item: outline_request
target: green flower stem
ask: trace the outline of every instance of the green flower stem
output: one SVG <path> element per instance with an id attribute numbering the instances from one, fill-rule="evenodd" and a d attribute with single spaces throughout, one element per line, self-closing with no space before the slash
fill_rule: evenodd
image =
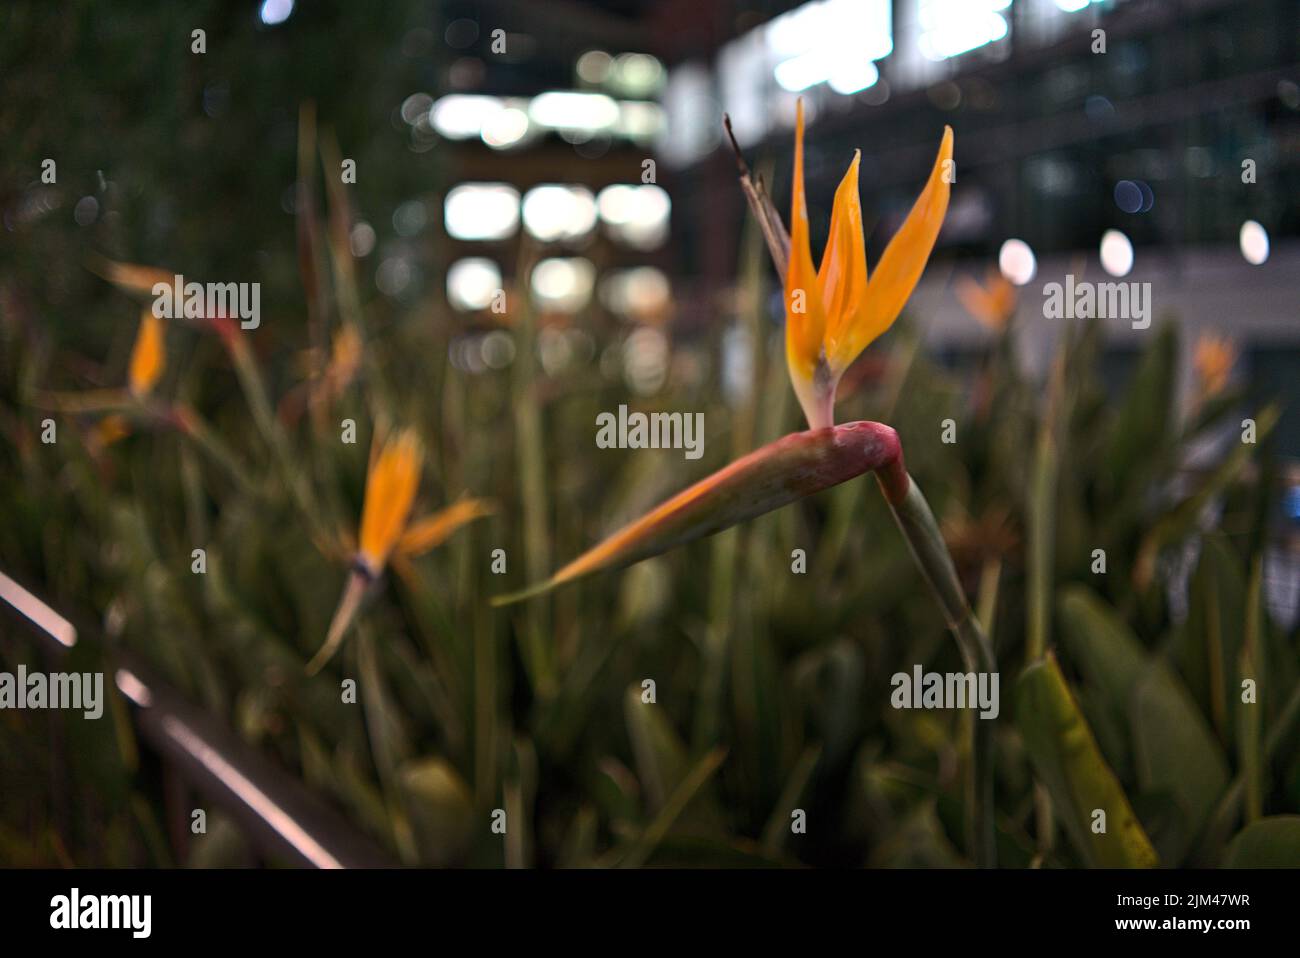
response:
<path id="1" fill-rule="evenodd" d="M 544 422 L 536 388 L 537 342 L 538 317 L 525 299 L 515 323 L 518 339 L 517 357 L 513 371 L 513 412 L 520 496 L 523 507 L 523 542 L 526 574 L 534 582 L 545 575 L 550 562 Z M 526 666 L 535 691 L 545 700 L 554 695 L 557 688 L 556 668 L 551 637 L 553 623 L 550 606 L 539 603 L 525 611 L 523 648 Z M 536 266 L 537 256 L 529 246 L 520 253 L 517 275 L 528 278 Z"/>
<path id="2" fill-rule="evenodd" d="M 262 493 L 251 480 L 252 472 L 217 435 L 204 419 L 191 406 L 180 404 L 167 411 L 170 417 L 178 426 L 182 435 L 192 441 L 197 448 L 226 471 L 243 493 L 257 499 L 262 498 Z"/>
<path id="3" fill-rule="evenodd" d="M 882 469 L 877 476 L 898 525 L 956 640 L 968 671 L 997 673 L 996 658 L 980 624 L 967 603 L 951 558 L 929 505 L 919 487 L 903 469 L 900 455 L 896 468 Z M 967 784 L 967 826 L 972 856 L 979 867 L 993 867 L 995 862 L 993 787 L 993 720 L 976 718 L 973 722 Z"/>

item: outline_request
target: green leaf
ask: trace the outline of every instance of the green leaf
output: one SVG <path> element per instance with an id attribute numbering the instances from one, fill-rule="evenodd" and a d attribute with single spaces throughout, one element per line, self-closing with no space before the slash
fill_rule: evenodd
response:
<path id="1" fill-rule="evenodd" d="M 780 797 L 763 830 L 762 844 L 763 852 L 774 857 L 780 854 L 786 836 L 790 834 L 791 817 L 805 791 L 822 751 L 820 746 L 812 745 L 804 749 L 792 770 Z"/>
<path id="2" fill-rule="evenodd" d="M 650 813 L 659 814 L 693 770 L 685 746 L 658 703 L 642 701 L 642 689 L 638 686 L 631 686 L 624 699 L 626 721 L 635 756 L 637 772 Z M 698 824 L 712 828 L 722 820 L 714 796 L 701 781 L 692 795 L 692 801 L 675 815 L 675 819 L 688 824 Z"/>
<path id="3" fill-rule="evenodd" d="M 1155 837 L 1165 861 L 1181 862 L 1208 819 L 1228 784 L 1228 769 L 1221 748 L 1186 689 L 1174 672 L 1162 663 L 1153 663 L 1135 688 L 1131 716 L 1135 747 L 1135 767 L 1139 786 L 1145 793 L 1162 795 L 1172 802 L 1172 815 Z"/>
<path id="4" fill-rule="evenodd" d="M 1245 634 L 1237 664 L 1236 686 L 1230 687 L 1230 699 L 1237 715 L 1236 732 L 1237 757 L 1244 788 L 1246 822 L 1253 822 L 1261 817 L 1265 784 L 1265 761 L 1262 731 L 1262 709 L 1258 699 L 1258 691 L 1261 636 L 1266 615 L 1263 605 L 1263 556 L 1257 555 L 1252 563 L 1247 601 Z M 1249 703 L 1242 701 L 1245 681 L 1255 682 L 1255 699 Z"/>
<path id="5" fill-rule="evenodd" d="M 1050 792 L 1069 837 L 1083 858 L 1094 867 L 1155 867 L 1158 863 L 1157 855 L 1115 775 L 1108 766 L 1052 654 L 1026 668 L 1016 685 L 1017 713 L 1016 720 L 1036 770 Z M 1094 810 L 1106 812 L 1106 832 L 1093 832 Z"/>
<path id="6" fill-rule="evenodd" d="M 1236 672 L 1242 645 L 1242 628 L 1245 617 L 1245 587 L 1239 561 L 1220 533 L 1205 537 L 1198 564 L 1190 584 L 1190 606 L 1180 649 L 1181 664 L 1189 689 L 1223 741 L 1229 741 L 1236 710 L 1233 703 L 1239 699 Z"/>
<path id="7" fill-rule="evenodd" d="M 1142 357 L 1108 437 L 1102 462 L 1106 463 L 1105 478 L 1114 491 L 1131 486 L 1145 476 L 1144 459 L 1148 464 L 1165 448 L 1174 432 L 1170 427 L 1174 389 L 1177 370 L 1177 333 L 1173 323 L 1161 326 L 1151 344 Z"/>
<path id="8" fill-rule="evenodd" d="M 1231 452 L 1224 456 L 1193 492 L 1161 517 L 1145 532 L 1135 561 L 1134 576 L 1139 587 L 1144 588 L 1154 578 L 1156 559 L 1161 548 L 1184 538 L 1196 531 L 1206 505 L 1235 481 L 1253 456 L 1256 450 L 1277 424 L 1281 414 L 1281 408 L 1276 402 L 1261 410 L 1256 417 L 1256 444 L 1236 443 Z"/>
<path id="9" fill-rule="evenodd" d="M 468 786 L 450 763 L 440 757 L 428 757 L 407 762 L 398 773 L 399 788 L 421 852 L 421 861 L 434 866 L 450 865 L 461 861 L 473 834 L 474 812 L 472 796 Z"/>
<path id="10" fill-rule="evenodd" d="M 686 810 L 705 796 L 703 791 L 725 759 L 726 749 L 716 748 L 709 751 L 689 769 L 651 821 L 618 861 L 620 867 L 641 867 L 678 822 Z M 717 830 L 709 827 L 708 832 Z"/>
<path id="11" fill-rule="evenodd" d="M 1300 815 L 1281 815 L 1263 818 L 1248 826 L 1238 833 L 1229 846 L 1224 861 L 1224 866 L 1231 868 L 1300 868 Z"/>
<path id="12" fill-rule="evenodd" d="M 1063 637 L 1072 662 L 1078 665 L 1090 685 L 1094 686 L 1107 706 L 1118 715 L 1127 715 L 1132 692 L 1147 665 L 1146 650 L 1120 615 L 1086 586 L 1070 586 L 1062 590 L 1059 606 Z"/>

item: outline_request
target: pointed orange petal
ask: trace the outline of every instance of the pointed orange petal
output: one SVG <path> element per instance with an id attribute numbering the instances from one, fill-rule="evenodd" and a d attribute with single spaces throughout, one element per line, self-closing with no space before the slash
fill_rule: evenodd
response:
<path id="1" fill-rule="evenodd" d="M 386 442 L 368 474 L 359 538 L 359 556 L 373 575 L 381 572 L 391 552 L 405 528 L 417 489 L 422 458 L 419 442 L 413 430 L 406 430 Z"/>
<path id="2" fill-rule="evenodd" d="M 143 295 L 151 295 L 155 284 L 162 283 L 171 286 L 174 282 L 174 275 L 171 271 L 136 264 L 115 262 L 102 257 L 93 256 L 88 269 L 127 292 Z"/>
<path id="3" fill-rule="evenodd" d="M 462 499 L 451 506 L 411 523 L 396 543 L 395 553 L 405 556 L 415 556 L 438 546 L 462 526 L 491 512 L 490 504 L 486 500 L 476 499 Z"/>
<path id="4" fill-rule="evenodd" d="M 1015 286 L 997 270 L 993 270 L 990 289 L 999 310 L 1004 326 L 1015 311 L 1018 303 L 1018 296 Z"/>
<path id="5" fill-rule="evenodd" d="M 959 300 L 968 313 L 986 327 L 995 330 L 1000 329 L 1002 325 L 1002 307 L 997 290 L 984 287 L 971 277 L 963 275 L 956 282 L 956 294 Z"/>
<path id="6" fill-rule="evenodd" d="M 825 352 L 828 357 L 834 356 L 836 344 L 843 338 L 864 296 L 867 286 L 867 267 L 858 182 L 860 151 L 855 151 L 854 159 L 836 190 L 828 239 L 818 274 L 826 316 Z"/>
<path id="7" fill-rule="evenodd" d="M 808 220 L 804 187 L 803 134 L 804 124 L 802 99 L 797 107 L 793 186 L 792 194 L 790 262 L 785 285 L 786 329 L 786 358 L 793 386 L 812 428 L 830 426 L 829 405 L 823 401 L 824 387 L 816 383 L 826 323 L 820 284 L 811 258 Z"/>
<path id="8" fill-rule="evenodd" d="M 877 422 L 856 422 L 790 434 L 751 453 L 674 496 L 569 563 L 548 580 L 520 592 L 492 599 L 496 606 L 545 593 L 562 584 L 604 569 L 626 566 L 719 531 L 871 471 L 886 470 L 892 488 L 905 490 L 907 481 L 896 431 Z"/>
<path id="9" fill-rule="evenodd" d="M 128 374 L 128 385 L 133 396 L 142 397 L 148 394 L 161 376 L 165 365 L 163 321 L 147 310 L 142 313 L 141 321 L 131 355 Z"/>
<path id="10" fill-rule="evenodd" d="M 96 442 L 105 447 L 113 444 L 131 434 L 130 422 L 123 415 L 114 413 L 104 417 L 96 423 L 92 430 L 92 434 Z"/>
<path id="11" fill-rule="evenodd" d="M 847 334 L 837 342 L 833 362 L 836 368 L 846 368 L 864 348 L 886 331 L 897 318 L 923 272 L 943 222 L 950 196 L 949 171 L 953 148 L 953 134 L 950 127 L 946 127 L 930 177 L 903 225 L 890 241 L 868 284 L 863 306 Z"/>
<path id="12" fill-rule="evenodd" d="M 355 375 L 361 361 L 363 345 L 360 334 L 353 324 L 345 324 L 336 332 L 332 342 L 331 356 L 324 376 L 334 390 L 340 391 L 350 383 Z"/>

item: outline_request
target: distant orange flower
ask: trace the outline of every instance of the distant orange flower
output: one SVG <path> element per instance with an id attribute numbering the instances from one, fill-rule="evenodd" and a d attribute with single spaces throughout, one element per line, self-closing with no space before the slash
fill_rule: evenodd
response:
<path id="1" fill-rule="evenodd" d="M 983 285 L 967 275 L 958 278 L 956 290 L 958 298 L 968 313 L 993 332 L 1000 332 L 1006 328 L 1017 307 L 1018 296 L 1014 286 L 997 268 L 989 268 L 987 282 Z"/>
<path id="2" fill-rule="evenodd" d="M 109 414 L 98 420 L 90 430 L 91 442 L 99 448 L 107 447 L 127 437 L 131 432 L 130 424 L 125 417 L 119 414 Z"/>
<path id="3" fill-rule="evenodd" d="M 125 438 L 133 432 L 134 426 L 127 413 L 137 416 L 146 409 L 154 411 L 169 408 L 168 404 L 146 403 L 166 368 L 164 321 L 143 310 L 128 365 L 126 386 L 64 394 L 52 393 L 48 399 L 58 408 L 88 413 L 97 412 L 103 414 L 88 434 L 93 450 L 101 450 Z"/>
<path id="4" fill-rule="evenodd" d="M 331 357 L 324 373 L 325 388 L 330 396 L 338 397 L 353 380 L 360 366 L 363 349 L 362 338 L 356 327 L 350 324 L 343 324 L 335 334 L 332 341 Z"/>
<path id="5" fill-rule="evenodd" d="M 144 310 L 130 360 L 128 375 L 128 387 L 131 394 L 137 398 L 142 398 L 148 395 L 161 376 L 165 366 L 164 333 L 163 320 L 153 315 L 151 311 Z"/>
<path id="6" fill-rule="evenodd" d="M 1203 398 L 1209 398 L 1223 391 L 1227 384 L 1230 373 L 1237 357 L 1237 348 L 1230 339 L 1211 333 L 1205 333 L 1200 336 L 1195 344 L 1193 356 L 1193 365 L 1200 383 L 1200 392 Z"/>
<path id="7" fill-rule="evenodd" d="M 160 283 L 170 286 L 175 278 L 172 272 L 158 268 L 136 264 L 117 262 L 95 255 L 88 266 L 93 272 L 127 292 L 151 297 L 154 286 Z"/>
<path id="8" fill-rule="evenodd" d="M 402 563 L 439 545 L 464 524 L 490 513 L 490 506 L 483 500 L 465 499 L 414 522 L 409 521 L 417 490 L 423 459 L 422 446 L 414 430 L 406 429 L 384 441 L 377 454 L 372 452 L 352 570 L 329 629 L 325 643 L 307 667 L 308 673 L 315 673 L 333 656 L 354 619 L 369 586 L 379 578 L 390 561 Z"/>

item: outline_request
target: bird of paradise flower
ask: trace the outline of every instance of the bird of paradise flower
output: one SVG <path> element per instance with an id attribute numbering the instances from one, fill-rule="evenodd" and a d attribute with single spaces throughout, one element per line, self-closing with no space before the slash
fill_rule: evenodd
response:
<path id="1" fill-rule="evenodd" d="M 790 229 L 787 233 L 761 182 L 752 178 L 737 148 L 742 187 L 784 284 L 786 358 L 792 385 L 811 428 L 790 434 L 741 458 L 659 505 L 561 568 L 547 580 L 493 600 L 496 606 L 530 598 L 597 571 L 625 566 L 717 532 L 872 471 L 971 671 L 996 672 L 993 651 L 968 603 L 929 504 L 905 468 L 899 436 L 889 425 L 871 422 L 834 423 L 833 413 L 838 383 L 851 363 L 896 321 L 923 272 L 943 222 L 949 202 L 954 133 L 946 126 L 934 164 L 913 208 L 884 251 L 873 276 L 868 277 L 858 184 L 860 153 L 856 153 L 835 194 L 828 240 L 819 269 L 813 267 L 804 184 L 804 119 L 802 101 L 797 106 Z M 973 856 L 980 865 L 994 864 L 991 722 L 974 722 L 968 777 L 968 833 Z"/>
<path id="2" fill-rule="evenodd" d="M 496 600 L 499 605 L 534 595 L 600 569 L 630 564 L 764 513 L 867 472 L 875 471 L 891 504 L 905 501 L 910 486 L 896 432 L 885 424 L 865 422 L 833 424 L 833 409 L 838 381 L 857 356 L 893 324 L 922 273 L 947 209 L 950 186 L 943 174 L 953 149 L 952 130 L 946 128 L 931 174 L 906 221 L 888 245 L 873 277 L 868 281 L 858 184 L 860 154 L 856 154 L 835 195 L 828 241 L 819 270 L 812 265 L 804 187 L 803 108 L 799 102 L 796 123 L 791 229 L 788 236 L 761 188 L 754 189 L 745 169 L 742 179 L 785 285 L 787 363 L 792 384 L 810 426 L 809 431 L 791 434 L 740 459 L 675 496 L 571 562 L 544 583 Z"/>
<path id="3" fill-rule="evenodd" d="M 407 428 L 373 444 L 360 522 L 348 579 L 323 645 L 306 667 L 309 674 L 317 673 L 337 652 L 366 595 L 390 563 L 402 574 L 410 560 L 440 545 L 463 525 L 491 513 L 491 505 L 484 499 L 466 498 L 413 522 L 409 519 L 416 498 L 424 450 L 414 430 Z"/>
<path id="4" fill-rule="evenodd" d="M 990 267 L 987 274 L 987 281 L 983 284 L 968 276 L 962 276 L 958 281 L 956 289 L 958 298 L 967 312 L 993 333 L 1001 333 L 1006 329 L 1015 313 L 1018 302 L 1018 296 L 1014 285 L 995 267 Z"/>

